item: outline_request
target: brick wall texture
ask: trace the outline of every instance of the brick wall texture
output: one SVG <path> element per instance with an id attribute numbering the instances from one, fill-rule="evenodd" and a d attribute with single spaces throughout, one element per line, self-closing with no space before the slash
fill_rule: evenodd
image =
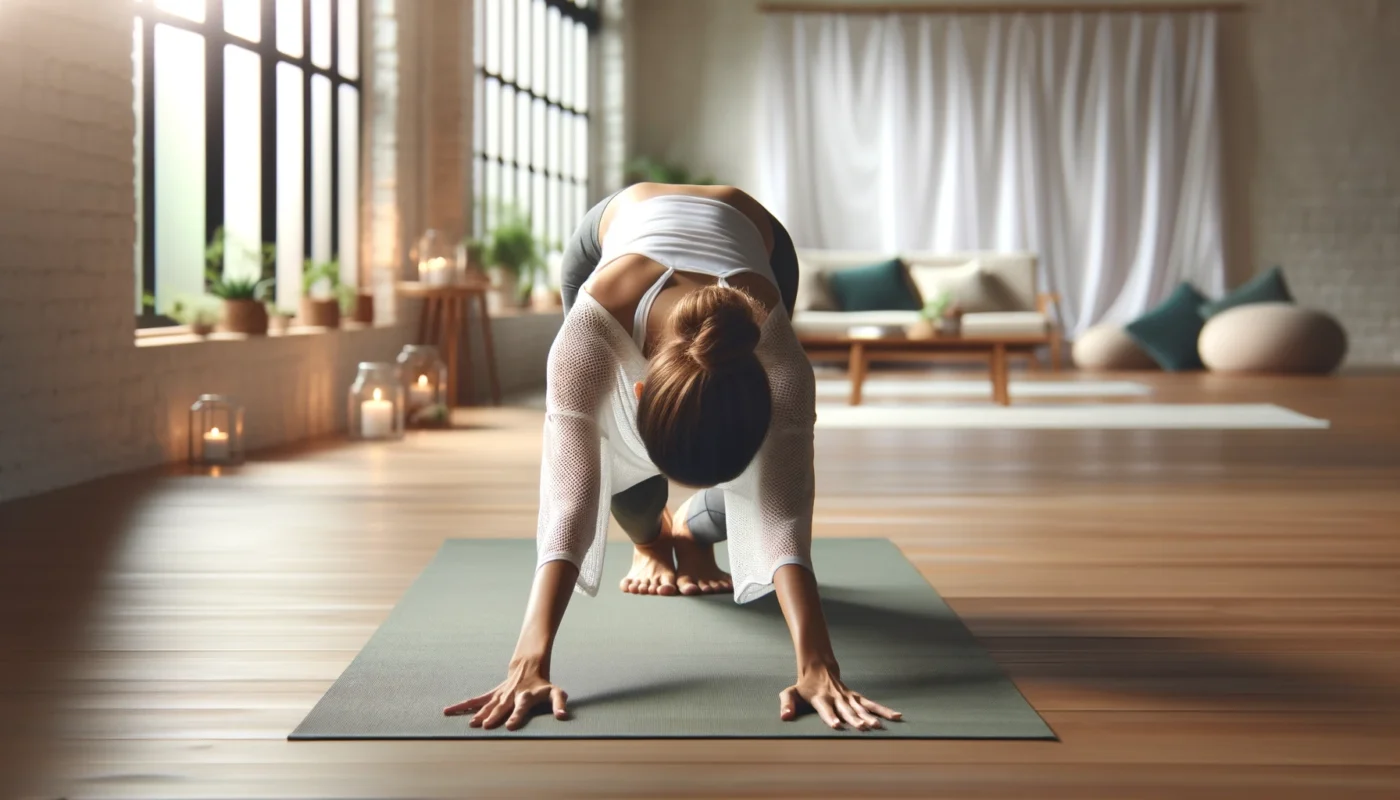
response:
<path id="1" fill-rule="evenodd" d="M 1281 264 L 1299 302 L 1329 310 L 1342 321 L 1350 337 L 1349 363 L 1355 365 L 1400 364 L 1400 3 L 1393 0 L 1262 0 L 1250 4 L 1244 19 L 1248 91 L 1239 97 L 1246 106 L 1231 115 L 1241 121 L 1246 146 L 1231 155 L 1249 160 L 1250 241 L 1255 269 Z"/>

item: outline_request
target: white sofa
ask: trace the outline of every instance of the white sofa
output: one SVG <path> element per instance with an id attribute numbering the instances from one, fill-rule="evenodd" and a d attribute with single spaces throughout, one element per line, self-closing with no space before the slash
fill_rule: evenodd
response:
<path id="1" fill-rule="evenodd" d="M 1044 337 L 1054 363 L 1058 364 L 1060 334 L 1055 312 L 1057 297 L 1039 292 L 1037 278 L 1038 260 L 1034 253 L 977 251 L 956 253 L 909 252 L 900 253 L 798 249 L 800 276 L 793 322 L 799 337 L 814 338 L 845 335 L 852 326 L 904 327 L 919 321 L 918 311 L 866 311 L 850 312 L 837 310 L 826 286 L 826 274 L 837 270 L 901 258 L 922 298 L 944 288 L 952 292 L 955 302 L 964 307 L 962 326 L 963 336 L 987 336 Z"/>

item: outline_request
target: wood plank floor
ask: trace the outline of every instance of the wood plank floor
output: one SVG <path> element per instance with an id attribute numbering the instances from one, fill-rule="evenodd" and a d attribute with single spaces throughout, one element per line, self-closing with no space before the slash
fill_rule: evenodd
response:
<path id="1" fill-rule="evenodd" d="M 1273 402 L 1333 422 L 1326 431 L 818 431 L 816 536 L 884 536 L 894 540 L 953 605 L 1062 739 L 1058 742 L 687 741 L 647 742 L 286 742 L 284 738 L 351 659 L 446 537 L 532 537 L 537 492 L 540 414 L 527 409 L 466 411 L 461 430 L 419 435 L 387 446 L 327 443 L 274 454 L 215 478 L 162 471 L 110 479 L 0 506 L 0 797 L 186 798 L 209 797 L 1124 797 L 1395 798 L 1400 785 L 1400 375 L 1283 379 L 1151 375 L 1154 396 L 1122 402 Z"/>

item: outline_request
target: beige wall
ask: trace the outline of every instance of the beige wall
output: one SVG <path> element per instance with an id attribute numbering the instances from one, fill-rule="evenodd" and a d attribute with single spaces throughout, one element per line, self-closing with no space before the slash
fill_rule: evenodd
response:
<path id="1" fill-rule="evenodd" d="M 1228 264 L 1235 283 L 1268 266 L 1282 264 L 1300 302 L 1330 310 L 1342 319 L 1352 339 L 1351 364 L 1400 364 L 1400 145 L 1400 107 L 1395 80 L 1400 79 L 1400 2 L 1389 0 L 1255 0 L 1243 14 L 1228 14 L 1222 26 L 1222 116 L 1226 130 Z M 633 1 L 630 138 L 634 152 L 667 158 L 741 186 L 756 187 L 757 69 L 763 19 L 756 0 L 637 0 Z M 846 6 L 861 0 L 828 0 Z"/>

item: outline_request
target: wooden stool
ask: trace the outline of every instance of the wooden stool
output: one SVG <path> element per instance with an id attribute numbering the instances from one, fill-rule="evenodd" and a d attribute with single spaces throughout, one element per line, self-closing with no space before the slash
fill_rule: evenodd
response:
<path id="1" fill-rule="evenodd" d="M 448 286 L 429 286 L 416 282 L 399 282 L 397 286 L 399 296 L 423 298 L 424 302 L 417 339 L 419 343 L 435 345 L 439 348 L 448 369 L 448 406 L 454 409 L 458 404 L 459 344 L 466 332 L 465 348 L 459 352 L 463 361 L 469 396 L 474 394 L 474 372 L 472 368 L 472 345 L 470 328 L 463 325 L 473 303 L 477 306 L 490 384 L 492 405 L 501 405 L 500 390 L 494 353 L 490 319 L 487 309 L 486 293 L 489 286 L 484 282 L 473 282 Z"/>

